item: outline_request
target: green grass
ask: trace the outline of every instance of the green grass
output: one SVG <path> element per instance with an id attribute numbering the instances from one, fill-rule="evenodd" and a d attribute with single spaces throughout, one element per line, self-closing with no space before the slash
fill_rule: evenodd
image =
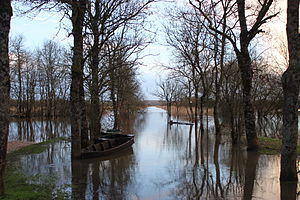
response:
<path id="1" fill-rule="evenodd" d="M 264 137 L 260 137 L 258 138 L 260 147 L 259 152 L 263 154 L 280 154 L 281 150 L 282 143 L 281 139 L 275 138 Z M 297 149 L 297 154 L 300 155 L 300 147 L 298 144 Z"/>
<path id="2" fill-rule="evenodd" d="M 5 196 L 0 199 L 3 200 L 17 200 L 22 199 L 26 200 L 35 199 L 42 199 L 40 200 L 47 199 L 52 199 L 52 191 L 54 190 L 54 186 L 49 180 L 49 183 L 39 184 L 31 184 L 29 183 L 37 178 L 35 177 L 28 177 L 23 174 L 14 166 L 9 165 L 6 169 L 5 178 L 4 176 L 5 190 Z"/>
<path id="3" fill-rule="evenodd" d="M 31 176 L 27 176 L 22 173 L 19 160 L 24 155 L 33 154 L 37 154 L 41 153 L 46 150 L 49 145 L 53 143 L 57 142 L 61 140 L 67 140 L 64 138 L 57 138 L 44 142 L 27 146 L 16 151 L 8 154 L 7 159 L 7 164 L 4 177 L 5 192 L 5 196 L 1 197 L 0 196 L 0 200 L 33 200 L 37 199 L 41 200 L 56 199 L 65 199 L 66 195 L 64 192 L 55 189 L 54 181 L 53 181 L 55 177 L 50 177 L 41 175 Z M 38 184 L 36 183 L 38 180 Z"/>
<path id="4" fill-rule="evenodd" d="M 68 139 L 63 137 L 61 137 L 53 139 L 43 142 L 26 146 L 16 151 L 12 152 L 7 155 L 9 163 L 10 161 L 15 161 L 15 158 L 19 158 L 19 156 L 31 154 L 37 154 L 41 153 L 47 149 L 49 145 L 59 141 L 65 140 L 69 140 Z"/>

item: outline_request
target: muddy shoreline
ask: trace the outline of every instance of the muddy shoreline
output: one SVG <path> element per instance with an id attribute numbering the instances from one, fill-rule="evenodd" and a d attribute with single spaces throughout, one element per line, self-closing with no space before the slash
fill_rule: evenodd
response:
<path id="1" fill-rule="evenodd" d="M 24 141 L 9 141 L 7 145 L 7 153 L 10 153 L 14 151 L 18 150 L 22 148 L 36 143 L 32 142 Z"/>

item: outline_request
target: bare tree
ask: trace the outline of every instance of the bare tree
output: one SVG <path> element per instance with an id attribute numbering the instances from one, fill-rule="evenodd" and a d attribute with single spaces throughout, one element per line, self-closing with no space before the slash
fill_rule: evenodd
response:
<path id="1" fill-rule="evenodd" d="M 299 6 L 300 0 L 288 0 L 287 3 L 287 35 L 288 41 L 289 61 L 289 65 L 287 69 L 282 76 L 282 82 L 284 98 L 283 101 L 283 135 L 281 155 L 281 164 L 280 181 L 297 181 L 298 177 L 296 165 L 297 155 L 298 126 L 298 103 L 300 80 L 300 48 L 299 21 Z"/>
<path id="2" fill-rule="evenodd" d="M 253 59 L 254 74 L 253 77 L 253 96 L 255 104 L 254 105 L 257 115 L 256 114 L 257 124 L 257 132 L 259 135 L 270 136 L 277 136 L 281 135 L 278 130 L 281 129 L 282 124 L 282 120 L 280 109 L 282 105 L 282 97 L 281 78 L 282 70 L 277 68 L 276 68 L 262 58 L 258 57 Z"/>
<path id="3" fill-rule="evenodd" d="M 201 132 L 204 132 L 203 113 L 204 115 L 204 103 L 209 94 L 209 89 L 211 85 L 211 80 L 208 74 L 211 74 L 212 70 L 213 52 L 213 37 L 207 31 L 207 30 L 203 24 L 201 18 L 198 18 L 193 10 L 180 10 L 171 15 L 173 21 L 166 26 L 167 42 L 173 49 L 175 61 L 176 62 L 175 67 L 167 67 L 171 70 L 178 76 L 188 78 L 188 86 L 191 86 L 189 93 L 190 102 L 194 102 L 194 120 L 197 124 L 199 118 Z"/>
<path id="4" fill-rule="evenodd" d="M 230 4 L 227 15 L 234 13 L 238 18 L 234 25 L 239 24 L 239 35 L 237 35 L 233 25 L 226 28 L 230 31 L 225 33 L 212 25 L 213 23 L 208 13 L 206 13 L 203 7 L 208 4 L 211 8 L 219 4 L 217 2 L 211 1 L 190 0 L 190 2 L 196 10 L 198 10 L 200 15 L 204 16 L 208 20 L 210 24 L 209 28 L 213 31 L 226 37 L 226 38 L 231 44 L 236 55 L 241 76 L 243 89 L 243 107 L 246 133 L 248 150 L 256 151 L 259 147 L 255 125 L 255 114 L 252 99 L 252 88 L 253 68 L 249 50 L 250 43 L 258 34 L 262 32 L 262 26 L 278 14 L 276 13 L 270 13 L 270 9 L 274 1 L 275 0 L 267 0 L 255 2 L 253 5 L 256 9 L 250 11 L 251 5 L 250 1 L 246 4 L 246 0 L 227 1 Z M 246 11 L 251 13 L 246 16 Z M 224 3 L 225 1 L 219 1 L 219 3 Z"/>
<path id="5" fill-rule="evenodd" d="M 169 77 L 164 80 L 160 80 L 157 84 L 157 90 L 155 94 L 158 97 L 166 102 L 167 108 L 167 112 L 169 117 L 171 117 L 171 107 L 175 97 L 176 92 L 178 87 L 178 83 L 176 80 Z"/>
<path id="6" fill-rule="evenodd" d="M 40 95 L 44 99 L 40 98 L 41 102 L 45 101 L 45 104 L 41 106 L 42 111 L 45 106 L 45 114 L 43 111 L 41 115 L 48 117 L 56 117 L 58 114 L 58 108 L 60 103 L 58 101 L 63 98 L 66 100 L 65 93 L 66 88 L 69 84 L 65 81 L 69 81 L 68 74 L 68 64 L 67 59 L 64 58 L 68 56 L 66 54 L 66 50 L 61 46 L 57 43 L 53 41 L 45 41 L 42 47 L 37 49 L 35 59 L 35 64 L 36 64 L 39 76 L 35 78 L 39 78 L 39 87 L 44 91 L 45 95 Z M 32 69 L 32 74 L 34 71 Z"/>
<path id="7" fill-rule="evenodd" d="M 236 60 L 232 60 L 232 61 L 225 63 L 223 69 L 222 73 L 223 75 L 223 79 L 221 87 L 221 106 L 220 104 L 221 115 L 223 119 L 223 124 L 226 125 L 228 124 L 231 130 L 231 141 L 233 145 L 238 144 L 240 137 L 243 132 L 242 124 L 241 104 L 241 80 Z"/>
<path id="8" fill-rule="evenodd" d="M 14 95 L 17 100 L 17 115 L 21 117 L 24 113 L 23 106 L 22 107 L 23 98 L 24 94 L 23 93 L 24 86 L 23 85 L 23 77 L 24 65 L 26 61 L 26 53 L 24 47 L 24 38 L 21 34 L 12 39 L 10 46 L 10 50 L 11 56 L 10 55 L 11 73 L 11 89 L 14 94 Z"/>
<path id="9" fill-rule="evenodd" d="M 107 52 L 107 46 L 111 47 L 112 37 L 118 36 L 116 45 L 119 52 L 120 44 L 125 45 L 123 40 L 136 30 L 131 30 L 132 28 L 137 26 L 137 24 L 142 27 L 150 4 L 156 0 L 112 0 L 105 1 L 101 0 L 96 0 L 94 1 L 89 1 L 88 6 L 85 24 L 86 26 L 86 36 L 85 41 L 88 48 L 87 56 L 90 62 L 89 61 L 90 81 L 89 86 L 91 98 L 91 106 L 90 113 L 92 116 L 90 117 L 91 133 L 92 138 L 100 133 L 101 124 L 100 123 L 100 103 L 99 98 L 103 85 L 104 80 L 111 70 L 113 70 L 112 66 L 106 67 L 110 64 L 104 62 L 111 51 Z M 140 40 L 140 36 L 137 36 L 136 41 Z M 114 68 L 119 67 L 114 64 Z"/>
<path id="10" fill-rule="evenodd" d="M 50 0 L 46 1 L 32 0 L 25 1 L 20 1 L 22 2 L 29 3 L 33 8 L 29 10 L 50 10 L 56 8 L 60 11 L 64 11 L 65 16 L 68 16 L 71 21 L 72 25 L 72 29 L 71 33 L 73 37 L 73 47 L 72 49 L 73 53 L 72 57 L 71 76 L 70 101 L 71 101 L 71 117 L 72 157 L 80 157 L 81 153 L 81 147 L 84 147 L 88 145 L 88 125 L 86 117 L 86 113 L 83 82 L 84 82 L 83 71 L 84 62 L 83 53 L 83 36 L 84 18 L 87 10 L 88 0 Z M 73 12 L 70 14 L 69 12 Z"/>

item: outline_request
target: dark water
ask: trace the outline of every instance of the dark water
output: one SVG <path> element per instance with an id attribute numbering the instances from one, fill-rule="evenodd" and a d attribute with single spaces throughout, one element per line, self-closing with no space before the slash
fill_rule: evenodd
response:
<path id="1" fill-rule="evenodd" d="M 260 155 L 247 153 L 243 148 L 236 148 L 232 149 L 228 137 L 224 136 L 219 140 L 214 137 L 212 117 L 208 119 L 206 134 L 202 137 L 195 133 L 193 126 L 167 126 L 167 114 L 161 109 L 149 107 L 144 114 L 140 114 L 135 121 L 133 129 L 135 134 L 135 143 L 132 149 L 128 151 L 109 159 L 71 160 L 70 155 L 70 144 L 64 141 L 53 144 L 44 153 L 25 156 L 21 159 L 20 165 L 25 173 L 29 175 L 36 175 L 40 174 L 50 176 L 58 188 L 68 192 L 69 198 L 78 199 L 144 199 L 148 200 L 165 199 L 258 199 L 296 199 L 297 185 L 280 185 L 279 179 L 280 161 L 280 155 Z M 63 122 L 56 124 L 52 121 L 51 135 L 57 135 L 61 136 L 70 134 L 69 125 Z M 27 134 L 30 138 L 34 137 L 38 142 L 49 136 L 42 131 L 46 129 L 42 122 L 37 122 L 32 129 L 37 134 Z M 21 134 L 12 132 L 10 139 L 19 137 L 30 140 Z M 42 176 L 35 181 L 44 182 Z M 10 127 L 17 127 L 15 123 Z M 20 130 L 16 128 L 11 131 Z"/>

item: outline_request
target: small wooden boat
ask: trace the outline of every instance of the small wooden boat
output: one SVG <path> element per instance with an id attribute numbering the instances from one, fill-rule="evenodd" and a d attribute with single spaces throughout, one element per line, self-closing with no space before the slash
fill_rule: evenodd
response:
<path id="1" fill-rule="evenodd" d="M 116 133 L 110 134 L 107 133 L 102 136 L 98 138 L 94 141 L 94 143 L 83 149 L 82 148 L 81 157 L 84 158 L 91 158 L 109 156 L 119 152 L 122 151 L 126 150 L 130 148 L 134 142 L 134 136 L 132 135 L 118 134 Z"/>

